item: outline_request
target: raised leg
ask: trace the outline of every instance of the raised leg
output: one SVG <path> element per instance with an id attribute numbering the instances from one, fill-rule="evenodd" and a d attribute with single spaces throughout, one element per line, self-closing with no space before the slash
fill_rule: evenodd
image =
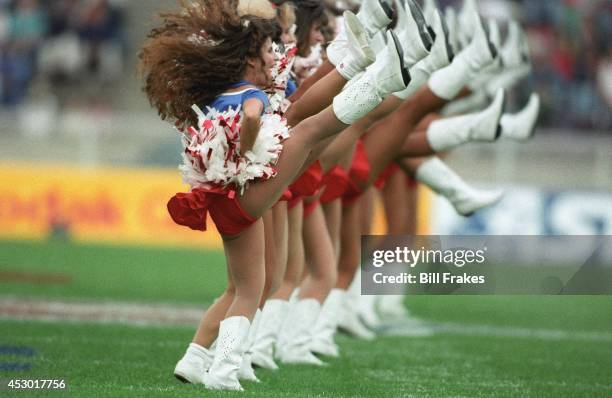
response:
<path id="1" fill-rule="evenodd" d="M 364 139 L 366 149 L 370 163 L 371 171 L 367 186 L 371 185 L 386 166 L 394 160 L 400 154 L 403 143 L 409 135 L 423 118 L 431 112 L 437 110 L 444 105 L 447 101 L 438 97 L 425 86 L 419 90 L 417 94 L 404 102 L 400 106 L 396 111 L 371 127 Z"/>
<path id="2" fill-rule="evenodd" d="M 320 66 L 315 73 L 310 76 L 305 80 L 302 83 L 292 95 L 288 98 L 292 103 L 296 103 L 313 85 L 319 81 L 329 73 L 335 69 L 334 65 L 327 61 Z"/>
<path id="3" fill-rule="evenodd" d="M 374 123 L 390 114 L 400 106 L 401 100 L 394 96 L 390 96 L 371 112 L 350 126 L 338 135 L 325 149 L 321 154 L 320 159 L 324 171 L 327 171 L 340 162 L 347 154 L 349 148 L 353 148 L 358 139 L 362 137 Z"/>
<path id="4" fill-rule="evenodd" d="M 404 158 L 425 157 L 430 156 L 436 154 L 436 152 L 431 146 L 427 137 L 427 132 L 422 130 L 420 131 L 416 131 L 408 136 L 401 145 L 399 153 L 396 156 Z"/>
<path id="5" fill-rule="evenodd" d="M 405 88 L 410 81 L 399 53 L 399 45 L 393 34 L 388 32 L 389 43 L 369 69 L 341 93 L 334 98 L 333 105 L 321 112 L 304 120 L 292 129 L 292 137 L 285 142 L 283 152 L 280 157 L 277 164 L 278 173 L 275 178 L 251 184 L 250 188 L 239 199 L 245 211 L 255 218 L 259 217 L 278 200 L 286 188 L 297 176 L 307 160 L 310 153 L 317 145 L 326 139 L 334 136 L 376 108 L 388 94 Z"/>
<path id="6" fill-rule="evenodd" d="M 286 114 L 289 126 L 295 126 L 301 121 L 320 112 L 332 103 L 334 96 L 340 92 L 346 83 L 346 79 L 339 74 L 332 65 L 326 62 L 305 82 L 306 86 L 302 85 L 289 99 L 293 104 L 289 108 Z M 310 84 L 311 79 L 317 79 Z"/>
<path id="7" fill-rule="evenodd" d="M 285 141 L 283 151 L 278 161 L 277 166 L 278 173 L 274 178 L 252 184 L 240 199 L 241 204 L 246 212 L 254 217 L 259 217 L 279 199 L 289 184 L 297 178 L 311 152 L 319 142 L 345 129 L 346 125 L 339 121 L 330 107 L 324 111 L 303 121 L 292 130 L 292 137 Z"/>

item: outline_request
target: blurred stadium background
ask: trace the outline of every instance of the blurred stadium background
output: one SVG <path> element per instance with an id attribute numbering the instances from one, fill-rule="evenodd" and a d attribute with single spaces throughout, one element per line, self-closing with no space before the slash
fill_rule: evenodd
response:
<path id="1" fill-rule="evenodd" d="M 0 170 L 3 181 L 23 181 L 19 184 L 5 184 L 0 199 L 0 235 L 43 236 L 50 222 L 69 228 L 77 238 L 104 238 L 104 228 L 86 234 L 87 222 L 79 213 L 105 213 L 107 223 L 123 223 L 117 230 L 106 229 L 115 240 L 125 241 L 126 229 L 137 229 L 136 222 L 165 223 L 166 218 L 158 204 L 177 188 L 176 167 L 179 161 L 179 142 L 171 127 L 159 120 L 142 95 L 136 72 L 136 53 L 157 11 L 172 7 L 174 0 L 150 1 L 0 0 L 0 160 L 4 166 Z M 511 111 L 520 109 L 534 89 L 544 98 L 541 119 L 535 140 L 524 146 L 503 142 L 495 145 L 470 145 L 453 153 L 448 161 L 460 174 L 476 184 L 508 187 L 508 196 L 501 205 L 470 220 L 458 219 L 442 199 L 432 201 L 431 216 L 421 214 L 421 232 L 447 233 L 566 234 L 610 233 L 612 226 L 612 110 L 612 52 L 609 40 L 612 28 L 612 4 L 604 0 L 522 1 L 480 0 L 482 13 L 504 23 L 509 17 L 518 18 L 527 29 L 534 65 L 533 76 L 511 93 Z M 112 185 L 101 182 L 109 166 L 135 170 L 136 174 L 112 175 Z M 135 178 L 147 185 L 150 176 L 157 183 L 147 197 L 133 182 Z M 121 222 L 137 209 L 141 213 L 138 221 Z M 150 169 L 165 170 L 163 182 L 150 174 Z M 54 211 L 58 206 L 72 208 L 72 216 Z M 129 240 L 149 239 L 132 230 Z M 56 172 L 46 172 L 50 164 L 66 166 Z M 128 216 L 112 219 L 113 210 Z M 99 203 L 91 202 L 93 192 L 98 192 Z M 460 3 L 456 1 L 440 1 L 441 6 Z M 51 178 L 59 178 L 63 184 L 52 185 Z M 145 200 L 150 206 L 140 205 L 137 200 Z M 179 229 L 166 229 L 169 236 Z M 376 231 L 382 232 L 384 227 L 379 223 Z M 86 184 L 78 178 L 85 173 Z M 159 238 L 157 230 L 148 235 Z M 511 220 L 521 219 L 520 226 Z"/>
<path id="2" fill-rule="evenodd" d="M 155 12 L 173 7 L 175 0 L 0 0 L 0 299 L 4 319 L 24 316 L 12 300 L 22 298 L 78 302 L 94 300 L 195 305 L 210 302 L 223 288 L 224 262 L 215 233 L 195 234 L 173 226 L 164 205 L 171 195 L 183 189 L 177 170 L 180 148 L 178 135 L 149 108 L 136 74 L 137 51 L 152 23 Z M 503 22 L 515 17 L 527 28 L 534 65 L 533 76 L 511 93 L 511 109 L 520 109 L 534 89 L 542 96 L 543 108 L 536 138 L 524 146 L 503 141 L 494 145 L 473 145 L 454 152 L 446 161 L 468 180 L 478 185 L 507 187 L 507 196 L 501 204 L 470 219 L 457 218 L 445 201 L 423 193 L 419 213 L 419 232 L 442 234 L 612 234 L 612 3 L 608 0 L 479 0 L 483 14 Z M 504 395 L 599 396 L 612 395 L 602 371 L 611 366 L 612 320 L 608 298 L 573 299 L 445 298 L 418 297 L 410 308 L 417 315 L 443 322 L 487 323 L 524 329 L 501 333 L 472 329 L 417 341 L 386 339 L 379 348 L 396 356 L 385 362 L 360 343 L 341 341 L 352 363 L 333 365 L 349 377 L 356 362 L 371 377 L 387 381 L 369 394 L 404 395 L 408 390 L 391 383 L 396 371 L 411 376 L 420 395 L 494 396 L 497 390 Z M 22 370 L 74 377 L 73 381 L 92 378 L 96 383 L 81 386 L 86 395 L 123 395 L 122 385 L 137 385 L 142 393 L 173 391 L 167 375 L 191 334 L 198 307 L 183 318 L 184 328 L 128 330 L 116 325 L 103 329 L 59 323 L 40 329 L 37 323 L 0 320 L 0 344 L 33 346 L 41 355 Z M 133 375 L 105 381 L 105 373 L 93 375 L 88 358 L 120 346 L 113 360 L 130 362 L 129 343 L 141 348 L 140 357 L 153 355 L 167 367 L 154 370 L 156 391 L 142 387 L 143 367 L 132 368 Z M 433 388 L 434 375 L 447 374 L 467 364 L 486 380 L 459 371 L 449 390 Z M 326 394 L 327 379 L 315 370 L 299 374 L 321 377 L 319 386 L 273 383 L 274 388 Z M 0 371 L 6 371 L 22 360 L 0 355 Z M 351 382 L 339 385 L 335 396 L 359 392 Z M 521 363 L 535 352 L 543 360 L 524 371 Z M 97 351 L 89 351 L 88 341 L 77 336 L 98 334 Z M 114 317 L 104 312 L 112 320 L 138 319 L 138 309 Z M 563 330 L 562 335 L 537 336 L 541 327 Z M 51 364 L 47 359 L 67 355 L 66 362 Z M 384 232 L 384 224 L 378 216 L 375 232 Z M 571 334 L 571 330 L 592 331 L 600 334 Z M 79 309 L 96 320 L 95 310 Z M 439 0 L 441 7 L 461 2 Z M 515 345 L 516 332 L 525 338 Z M 573 364 L 575 354 L 585 361 Z M 554 376 L 547 367 L 555 361 Z M 521 358 L 508 359 L 512 351 Z M 497 371 L 490 369 L 493 358 Z"/>

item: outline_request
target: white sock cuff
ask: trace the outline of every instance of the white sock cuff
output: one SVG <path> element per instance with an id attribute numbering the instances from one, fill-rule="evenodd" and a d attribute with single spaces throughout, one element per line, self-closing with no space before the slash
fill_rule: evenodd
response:
<path id="1" fill-rule="evenodd" d="M 210 351 L 204 347 L 196 343 L 191 342 L 187 350 L 187 354 L 193 355 L 203 359 L 206 359 L 210 357 Z"/>
<path id="2" fill-rule="evenodd" d="M 336 67 L 336 69 L 341 76 L 348 81 L 349 81 L 355 77 L 361 70 L 357 68 L 352 67 L 350 63 L 344 60 L 342 60 Z"/>
<path id="3" fill-rule="evenodd" d="M 289 301 L 281 299 L 267 299 L 263 309 L 262 312 L 267 312 L 284 306 L 288 306 L 289 302 Z"/>
<path id="4" fill-rule="evenodd" d="M 503 114 L 500 120 L 500 122 L 504 130 L 512 123 L 516 121 L 517 117 L 517 115 L 515 114 Z"/>
<path id="5" fill-rule="evenodd" d="M 308 308 L 310 310 L 316 310 L 314 309 L 320 310 L 321 306 L 322 306 L 320 302 L 316 299 L 312 298 L 304 298 L 306 299 L 301 299 L 297 302 L 297 306 L 304 308 Z"/>
<path id="6" fill-rule="evenodd" d="M 417 169 L 415 175 L 416 179 L 421 182 L 426 184 L 430 182 L 432 176 L 435 176 L 441 169 L 447 169 L 447 167 L 437 156 L 433 156 L 421 164 Z"/>
<path id="7" fill-rule="evenodd" d="M 261 319 L 262 310 L 258 308 L 253 318 L 253 320 L 251 324 L 251 329 L 255 330 L 258 326 Z"/>
<path id="8" fill-rule="evenodd" d="M 428 82 L 430 90 L 437 96 L 448 101 L 453 100 L 459 93 L 469 79 L 469 75 L 467 72 L 467 68 L 459 67 L 455 65 L 451 65 L 434 72 L 431 76 Z"/>
<path id="9" fill-rule="evenodd" d="M 371 37 L 381 30 L 388 26 L 393 20 L 389 19 L 382 8 L 378 7 L 372 10 L 366 10 L 363 6 L 360 11 L 356 15 L 360 21 L 364 26 L 370 37 Z M 371 25 L 367 23 L 371 21 Z"/>
<path id="10" fill-rule="evenodd" d="M 467 140 L 465 129 L 461 127 L 470 116 L 466 115 L 462 115 L 436 120 L 430 124 L 427 130 L 427 139 L 430 146 L 436 153 L 447 151 L 456 147 L 466 142 Z"/>
<path id="11" fill-rule="evenodd" d="M 383 100 L 377 92 L 376 83 L 370 74 L 367 72 L 349 82 L 343 91 L 336 96 L 333 101 L 333 110 L 336 117 L 343 123 L 347 125 L 351 125 L 366 115 L 379 105 Z"/>
<path id="12" fill-rule="evenodd" d="M 330 292 L 327 299 L 328 301 L 331 297 L 332 300 L 336 300 L 342 296 L 343 292 L 343 290 L 338 288 L 333 288 Z"/>
<path id="13" fill-rule="evenodd" d="M 410 69 L 411 79 L 409 84 L 406 89 L 399 92 L 392 94 L 402 100 L 406 100 L 416 93 L 424 84 L 426 84 L 429 76 L 426 72 L 420 69 L 417 64 L 416 66 Z"/>

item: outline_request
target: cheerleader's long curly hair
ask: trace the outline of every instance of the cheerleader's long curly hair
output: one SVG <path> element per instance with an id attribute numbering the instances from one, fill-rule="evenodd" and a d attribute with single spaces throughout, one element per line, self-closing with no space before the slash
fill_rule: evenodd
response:
<path id="1" fill-rule="evenodd" d="M 172 122 L 180 129 L 197 123 L 197 119 L 191 108 L 195 104 L 202 107 L 209 104 L 219 95 L 244 77 L 248 59 L 260 59 L 261 49 L 267 38 L 274 36 L 278 30 L 277 21 L 252 15 L 246 15 L 238 12 L 239 0 L 192 0 L 188 2 L 180 0 L 180 11 L 160 14 L 162 25 L 151 31 L 139 54 L 139 71 L 144 83 L 143 89 L 152 105 L 158 112 L 162 119 Z"/>

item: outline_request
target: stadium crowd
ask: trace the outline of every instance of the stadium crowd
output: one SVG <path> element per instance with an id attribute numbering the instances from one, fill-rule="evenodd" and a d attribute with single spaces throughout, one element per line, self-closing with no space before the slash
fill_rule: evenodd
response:
<path id="1" fill-rule="evenodd" d="M 592 129 L 604 131 L 612 129 L 612 49 L 609 38 L 612 37 L 612 2 L 608 0 L 558 0 L 552 1 L 530 0 L 478 0 L 484 14 L 503 21 L 514 15 L 526 29 L 529 39 L 533 70 L 530 87 L 522 87 L 527 92 L 534 90 L 542 94 L 542 108 L 540 126 L 564 129 Z M 462 4 L 460 0 L 440 0 L 441 6 Z"/>
<path id="2" fill-rule="evenodd" d="M 612 106 L 612 47 L 609 42 L 612 35 L 612 3 L 608 0 L 572 0 L 554 1 L 522 0 L 523 20 L 529 36 L 534 66 L 533 82 L 537 91 L 543 94 L 545 124 L 552 127 L 609 130 L 612 126 L 611 112 Z"/>
<path id="3" fill-rule="evenodd" d="M 50 2 L 35 0 L 0 0 L 0 104 L 4 107 L 15 107 L 26 99 L 32 83 L 38 78 L 50 83 L 54 92 L 85 80 L 106 83 L 120 80 L 125 74 L 125 40 L 123 36 L 124 10 L 120 2 L 109 0 L 57 0 Z M 542 126 L 567 129 L 592 129 L 604 131 L 612 129 L 612 48 L 608 39 L 612 36 L 612 3 L 608 0 L 562 0 L 556 1 L 522 0 L 505 1 L 497 0 L 480 0 L 484 12 L 502 19 L 517 12 L 529 36 L 534 69 L 530 88 L 524 87 L 523 98 L 532 88 L 542 94 Z M 456 0 L 439 0 L 440 7 L 461 3 Z"/>
<path id="4" fill-rule="evenodd" d="M 16 107 L 25 101 L 33 83 L 39 79 L 50 84 L 53 92 L 83 81 L 106 83 L 119 80 L 124 71 L 124 39 L 122 34 L 123 12 L 121 5 L 109 0 L 56 0 L 52 1 L 26 0 L 0 0 L 0 103 L 7 108 Z"/>

